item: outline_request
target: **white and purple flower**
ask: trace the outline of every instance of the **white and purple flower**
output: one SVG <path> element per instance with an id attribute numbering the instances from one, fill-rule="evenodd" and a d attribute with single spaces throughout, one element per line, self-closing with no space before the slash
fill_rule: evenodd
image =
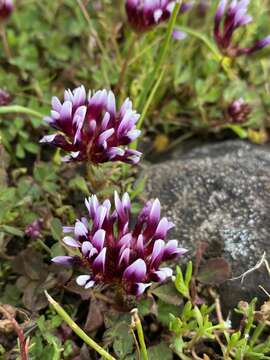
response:
<path id="1" fill-rule="evenodd" d="M 2 89 L 0 89 L 0 106 L 4 106 L 8 105 L 11 101 L 12 99 L 10 94 L 4 90 Z"/>
<path id="2" fill-rule="evenodd" d="M 132 108 L 132 102 L 127 98 L 118 112 L 116 109 L 116 102 L 115 97 L 112 91 L 100 90 L 93 94 L 87 95 L 84 86 L 80 86 L 74 90 L 66 90 L 63 103 L 56 97 L 52 97 L 52 106 L 51 115 L 44 119 L 49 125 L 60 132 L 42 137 L 40 142 L 44 143 L 48 143 L 61 148 L 70 154 L 64 158 L 64 161 L 89 161 L 95 164 L 111 161 L 120 161 L 133 164 L 139 163 L 141 153 L 127 147 L 130 143 L 137 139 L 141 132 L 136 127 L 139 116 Z"/>
<path id="3" fill-rule="evenodd" d="M 164 21 L 169 19 L 176 3 L 176 0 L 126 0 L 125 4 L 126 8 L 127 17 L 130 25 L 135 31 L 139 32 L 143 32 L 148 31 L 153 27 Z M 183 13 L 189 10 L 193 5 L 193 1 L 189 1 L 181 5 L 180 13 Z"/>
<path id="4" fill-rule="evenodd" d="M 0 21 L 5 21 L 9 18 L 13 11 L 14 7 L 13 0 L 0 0 Z"/>
<path id="5" fill-rule="evenodd" d="M 256 42 L 250 47 L 246 47 L 242 48 L 232 42 L 234 33 L 238 28 L 245 26 L 250 23 L 253 19 L 248 13 L 248 6 L 251 0 L 221 0 L 216 11 L 215 18 L 214 33 L 214 37 L 217 44 L 220 50 L 226 55 L 230 57 L 235 57 L 246 54 L 250 54 L 263 48 L 270 44 L 270 35 Z"/>
<path id="6" fill-rule="evenodd" d="M 43 225 L 43 219 L 36 219 L 31 223 L 27 225 L 25 230 L 25 234 L 32 239 L 37 239 L 41 234 L 42 229 Z"/>
<path id="7" fill-rule="evenodd" d="M 248 119 L 252 109 L 249 103 L 245 102 L 243 98 L 239 98 L 239 99 L 232 101 L 229 105 L 227 111 L 231 122 L 234 123 L 239 123 L 237 124 L 245 123 Z"/>
<path id="8" fill-rule="evenodd" d="M 73 256 L 59 256 L 53 259 L 53 262 L 65 265 L 74 264 L 86 269 L 87 275 L 80 275 L 77 279 L 77 284 L 88 289 L 98 283 L 105 283 L 118 285 L 128 294 L 140 296 L 152 282 L 161 282 L 172 276 L 172 270 L 168 267 L 161 267 L 162 262 L 171 260 L 186 253 L 185 249 L 179 247 L 177 239 L 165 242 L 167 232 L 174 226 L 166 217 L 160 218 L 160 203 L 158 199 L 147 202 L 139 214 L 134 227 L 130 229 L 131 205 L 129 196 L 126 192 L 122 198 L 115 191 L 114 210 L 111 210 L 112 204 L 108 199 L 101 204 L 95 195 L 85 201 L 90 221 L 86 218 L 77 220 L 74 227 L 65 227 L 64 232 L 69 234 L 63 238 L 63 242 L 78 253 Z"/>

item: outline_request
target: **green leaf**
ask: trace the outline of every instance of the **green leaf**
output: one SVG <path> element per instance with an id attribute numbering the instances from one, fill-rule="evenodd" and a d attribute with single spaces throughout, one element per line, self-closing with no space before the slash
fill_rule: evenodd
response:
<path id="1" fill-rule="evenodd" d="M 166 303 L 174 305 L 181 305 L 183 301 L 183 300 L 179 295 L 179 294 L 176 290 L 174 285 L 171 281 L 170 283 L 162 285 L 152 290 L 151 293 L 153 294 Z"/>
<path id="2" fill-rule="evenodd" d="M 162 342 L 158 345 L 156 345 L 148 348 L 148 352 L 149 360 L 172 360 L 173 358 L 173 354 L 167 343 L 163 342 Z"/>
<path id="3" fill-rule="evenodd" d="M 184 279 L 182 271 L 180 267 L 178 265 L 176 268 L 176 275 L 174 283 L 177 290 L 180 294 L 189 299 L 190 298 L 189 289 L 186 285 Z"/>
<path id="4" fill-rule="evenodd" d="M 161 323 L 166 326 L 169 326 L 170 321 L 170 317 L 169 314 L 175 315 L 176 316 L 180 316 L 180 308 L 181 307 L 170 304 L 168 304 L 160 300 L 157 303 L 158 314 L 158 318 Z"/>
<path id="5" fill-rule="evenodd" d="M 82 176 L 77 175 L 76 177 L 71 180 L 70 179 L 69 185 L 72 189 L 76 189 L 82 191 L 85 195 L 89 196 L 90 194 L 87 184 L 85 180 Z"/>
<path id="6" fill-rule="evenodd" d="M 16 156 L 21 159 L 23 159 L 25 156 L 25 152 L 23 147 L 19 142 L 16 146 Z"/>
<path id="7" fill-rule="evenodd" d="M 248 135 L 247 131 L 243 128 L 241 126 L 232 124 L 229 124 L 223 127 L 226 128 L 230 129 L 237 135 L 242 139 L 246 139 L 248 136 Z"/>
<path id="8" fill-rule="evenodd" d="M 24 149 L 25 149 L 29 152 L 33 154 L 37 154 L 40 148 L 37 144 L 28 142 L 24 144 Z"/>
<path id="9" fill-rule="evenodd" d="M 0 227 L 2 230 L 3 231 L 12 235 L 14 235 L 19 237 L 23 237 L 24 236 L 24 232 L 20 230 L 15 227 L 8 225 L 1 225 L 1 227 Z"/>
<path id="10" fill-rule="evenodd" d="M 51 225 L 51 233 L 54 239 L 56 240 L 60 240 L 62 236 L 62 225 L 61 221 L 57 218 L 53 218 L 50 225 Z"/>

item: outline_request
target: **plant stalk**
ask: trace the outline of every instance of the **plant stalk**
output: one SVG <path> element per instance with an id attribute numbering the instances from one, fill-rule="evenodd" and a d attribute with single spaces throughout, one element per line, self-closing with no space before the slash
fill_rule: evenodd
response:
<path id="1" fill-rule="evenodd" d="M 161 82 L 165 72 L 165 67 L 161 72 L 149 96 L 143 109 L 142 113 L 138 122 L 137 127 L 139 129 L 141 129 L 145 118 L 148 111 L 154 98 L 157 91 Z"/>
<path id="2" fill-rule="evenodd" d="M 115 91 L 117 94 L 122 91 L 122 88 L 124 84 L 125 77 L 133 52 L 135 46 L 137 41 L 138 37 L 137 35 L 132 34 L 132 37 L 131 42 L 129 47 L 128 52 L 123 62 L 119 78 L 118 82 L 116 86 L 116 90 Z"/>
<path id="3" fill-rule="evenodd" d="M 158 79 L 149 96 L 145 105 L 142 113 L 137 124 L 137 128 L 140 129 L 141 129 L 147 113 L 153 100 L 161 82 L 165 72 L 165 68 L 164 68 L 161 73 Z M 136 140 L 131 144 L 130 148 L 133 149 L 137 149 L 138 144 L 138 140 Z"/>
<path id="4" fill-rule="evenodd" d="M 148 355 L 146 345 L 145 343 L 143 330 L 142 326 L 138 313 L 138 309 L 134 308 L 136 309 L 131 310 L 132 320 L 134 327 L 136 327 L 138 337 L 141 350 L 143 360 L 148 360 Z"/>
<path id="5" fill-rule="evenodd" d="M 229 79 L 233 79 L 235 77 L 230 68 L 231 60 L 231 59 L 222 55 L 212 41 L 210 41 L 208 37 L 201 33 L 200 32 L 188 27 L 184 26 L 179 26 L 180 30 L 202 41 L 208 48 L 213 54 L 215 59 L 220 63 L 221 67 L 223 70 L 227 75 Z"/>
<path id="6" fill-rule="evenodd" d="M 139 98 L 138 104 L 137 108 L 139 112 L 143 111 L 145 101 L 151 88 L 152 88 L 154 83 L 163 64 L 168 51 L 172 36 L 173 31 L 180 8 L 182 1 L 180 0 L 176 2 L 173 12 L 170 18 L 165 37 L 164 42 L 158 54 L 156 64 L 153 70 L 146 79 L 143 90 Z"/>
<path id="7" fill-rule="evenodd" d="M 0 309 L 0 313 L 1 313 L 9 320 L 10 320 L 18 337 L 20 350 L 20 359 L 23 360 L 29 360 L 28 354 L 29 352 L 29 338 L 26 338 L 24 334 L 22 329 L 16 320 L 4 307 L 5 306 L 1 306 Z"/>
<path id="8" fill-rule="evenodd" d="M 12 57 L 11 51 L 9 46 L 7 38 L 6 33 L 5 27 L 3 23 L 1 23 L 0 26 L 0 34 L 2 39 L 3 47 L 5 55 L 8 60 Z"/>
<path id="9" fill-rule="evenodd" d="M 0 114 L 17 113 L 22 113 L 38 117 L 38 118 L 42 118 L 45 116 L 39 112 L 35 110 L 18 105 L 11 105 L 9 106 L 0 106 Z"/>
<path id="10" fill-rule="evenodd" d="M 84 342 L 96 351 L 100 355 L 105 359 L 110 360 L 117 360 L 112 356 L 105 350 L 87 335 L 72 319 L 67 313 L 61 306 L 62 305 L 58 304 L 45 290 L 45 294 L 49 302 L 53 307 L 55 310 L 69 326 Z"/>
<path id="11" fill-rule="evenodd" d="M 256 327 L 256 329 L 255 329 L 250 341 L 250 344 L 248 344 L 252 347 L 255 346 L 258 339 L 263 332 L 265 328 L 266 324 L 263 322 L 259 323 Z"/>

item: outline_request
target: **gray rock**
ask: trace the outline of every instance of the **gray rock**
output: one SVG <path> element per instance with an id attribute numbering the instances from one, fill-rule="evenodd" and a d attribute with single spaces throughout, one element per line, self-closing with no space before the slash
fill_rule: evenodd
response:
<path id="1" fill-rule="evenodd" d="M 170 233 L 170 238 L 176 238 L 194 254 L 198 241 L 206 241 L 209 245 L 204 258 L 209 258 L 221 256 L 228 260 L 232 266 L 232 276 L 237 277 L 251 268 L 261 259 L 264 252 L 270 257 L 270 152 L 267 147 L 262 147 L 239 141 L 229 141 L 212 145 L 207 145 L 191 151 L 173 160 L 150 166 L 144 171 L 147 177 L 146 188 L 147 198 L 159 197 L 162 205 L 163 213 L 175 222 L 176 226 Z M 264 265 L 261 268 L 246 276 L 242 284 L 240 280 L 229 280 L 220 286 L 220 291 L 225 310 L 232 309 L 241 300 L 250 300 L 255 297 L 259 297 L 261 301 L 267 297 L 259 287 L 260 284 L 270 293 L 270 277 Z"/>

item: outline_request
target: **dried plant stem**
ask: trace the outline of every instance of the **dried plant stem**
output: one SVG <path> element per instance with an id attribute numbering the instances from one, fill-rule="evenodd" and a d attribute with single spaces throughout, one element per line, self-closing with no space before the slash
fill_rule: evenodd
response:
<path id="1" fill-rule="evenodd" d="M 7 38 L 6 33 L 5 27 L 3 23 L 0 23 L 0 35 L 2 40 L 4 52 L 7 59 L 9 60 L 12 56 L 11 51 L 9 47 Z"/>
<path id="2" fill-rule="evenodd" d="M 117 360 L 112 356 L 105 350 L 92 339 L 79 327 L 59 304 L 45 291 L 45 294 L 49 302 L 53 307 L 55 310 L 69 326 L 84 342 L 92 348 L 104 358 L 108 360 Z"/>
<path id="3" fill-rule="evenodd" d="M 25 338 L 24 334 L 22 329 L 16 320 L 4 307 L 5 306 L 0 306 L 0 311 L 12 324 L 17 334 L 19 340 L 20 348 L 20 356 L 21 360 L 27 360 L 29 359 L 28 354 L 28 348 L 29 338 Z"/>
<path id="4" fill-rule="evenodd" d="M 102 54 L 106 60 L 108 64 L 112 64 L 107 53 L 106 49 L 103 44 L 98 34 L 94 28 L 92 24 L 92 22 L 85 5 L 83 1 L 79 0 L 77 0 L 77 3 L 85 19 L 88 24 L 91 35 L 95 38 L 97 44 Z M 110 86 L 110 83 L 108 74 L 105 66 L 102 66 L 102 70 L 105 82 L 106 82 L 108 87 Z"/>
<path id="5" fill-rule="evenodd" d="M 119 78 L 118 82 L 116 86 L 116 90 L 115 91 L 117 94 L 122 91 L 123 85 L 124 85 L 125 77 L 133 52 L 135 46 L 138 38 L 138 37 L 137 33 L 136 35 L 132 33 L 132 37 L 131 42 L 129 46 L 128 52 L 123 62 Z"/>
<path id="6" fill-rule="evenodd" d="M 210 287 L 209 292 L 211 296 L 214 300 L 215 301 L 215 305 L 216 313 L 219 324 L 224 324 L 224 321 L 221 308 L 220 298 L 213 289 L 212 290 Z"/>
<path id="7" fill-rule="evenodd" d="M 132 325 L 136 328 L 142 355 L 143 360 L 148 360 L 148 355 L 146 345 L 145 343 L 143 330 L 142 326 L 138 313 L 138 309 L 134 308 L 136 309 L 131 310 L 132 320 Z"/>

